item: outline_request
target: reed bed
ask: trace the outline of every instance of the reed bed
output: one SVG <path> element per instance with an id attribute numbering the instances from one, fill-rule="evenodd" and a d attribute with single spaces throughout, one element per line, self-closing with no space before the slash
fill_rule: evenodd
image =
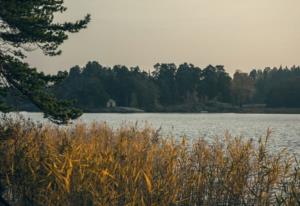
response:
<path id="1" fill-rule="evenodd" d="M 150 128 L 138 129 L 134 126 L 125 126 L 114 131 L 105 124 L 96 124 L 90 125 L 78 124 L 69 128 L 62 128 L 55 126 L 35 124 L 29 121 L 7 119 L 0 124 L 0 189 L 1 195 L 11 205 L 50 206 L 71 206 L 75 205 L 98 206 L 114 205 L 118 206 L 129 205 L 135 206 L 152 205 L 180 206 L 211 205 L 299 205 L 300 199 L 300 173 L 299 166 L 296 160 L 284 151 L 274 154 L 268 151 L 268 146 L 269 133 L 258 142 L 237 137 L 232 137 L 228 134 L 210 143 L 200 138 L 192 143 L 187 142 L 184 136 L 181 140 L 161 137 L 158 132 Z"/>

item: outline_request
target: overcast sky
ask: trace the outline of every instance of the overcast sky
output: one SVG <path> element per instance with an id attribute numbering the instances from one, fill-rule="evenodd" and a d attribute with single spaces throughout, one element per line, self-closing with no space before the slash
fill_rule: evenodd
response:
<path id="1" fill-rule="evenodd" d="M 300 65 L 300 0 L 294 0 L 86 0 L 66 0 L 68 11 L 57 19 L 64 20 L 77 20 L 89 12 L 92 16 L 92 20 L 87 29 L 77 34 L 72 34 L 62 47 L 64 53 L 58 57 L 44 57 L 38 50 L 29 55 L 28 61 L 39 69 L 53 74 L 59 70 L 66 70 L 75 65 L 84 65 L 90 60 L 95 60 L 105 65 L 123 64 L 129 66 L 137 65 L 146 70 L 152 69 L 154 64 L 158 62 L 165 63 L 175 62 L 176 64 L 187 62 L 203 67 L 209 64 L 222 64 L 231 73 L 238 69 L 248 71 L 255 67 Z"/>

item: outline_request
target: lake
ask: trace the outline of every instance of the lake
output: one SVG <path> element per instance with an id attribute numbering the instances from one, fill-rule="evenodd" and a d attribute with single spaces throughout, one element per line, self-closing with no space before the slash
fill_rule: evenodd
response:
<path id="1" fill-rule="evenodd" d="M 85 114 L 77 121 L 89 124 L 95 121 L 98 122 L 105 122 L 114 128 L 116 128 L 128 124 L 133 125 L 137 124 L 139 128 L 148 125 L 156 129 L 161 128 L 161 133 L 164 135 L 171 135 L 178 137 L 186 135 L 189 140 L 202 137 L 208 140 L 211 140 L 216 137 L 223 137 L 226 131 L 235 136 L 241 136 L 244 138 L 250 138 L 257 140 L 262 136 L 266 135 L 268 128 L 271 129 L 272 133 L 270 141 L 270 148 L 275 151 L 284 148 L 288 148 L 289 152 L 299 155 L 300 153 L 300 114 L 214 114 L 207 113 L 195 114 L 179 114 L 175 113 L 169 114 L 149 113 L 127 114 L 95 113 L 93 114 Z M 21 114 L 27 118 L 31 118 L 36 121 L 40 121 L 45 122 L 41 113 L 32 113 L 22 112 Z"/>

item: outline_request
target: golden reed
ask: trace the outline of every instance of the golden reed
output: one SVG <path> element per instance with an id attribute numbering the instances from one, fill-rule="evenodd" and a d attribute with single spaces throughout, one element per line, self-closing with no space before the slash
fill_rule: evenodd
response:
<path id="1" fill-rule="evenodd" d="M 96 124 L 90 125 L 78 124 L 68 128 L 46 125 L 39 125 L 28 121 L 5 119 L 0 126 L 0 187 L 2 195 L 11 205 L 50 206 L 83 206 L 130 205 L 134 206 L 153 205 L 181 206 L 220 205 L 299 205 L 300 199 L 300 170 L 296 160 L 284 151 L 273 154 L 268 151 L 267 145 L 270 133 L 258 142 L 232 137 L 228 134 L 210 143 L 202 139 L 189 143 L 183 136 L 182 140 L 161 137 L 158 133 L 150 128 L 139 129 L 135 127 L 125 126 L 114 131 L 105 124 Z"/>

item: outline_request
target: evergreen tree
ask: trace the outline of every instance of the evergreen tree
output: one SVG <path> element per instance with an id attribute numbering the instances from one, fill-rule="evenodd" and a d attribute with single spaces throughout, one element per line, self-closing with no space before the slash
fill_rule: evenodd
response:
<path id="1" fill-rule="evenodd" d="M 41 49 L 45 55 L 53 56 L 61 54 L 59 47 L 64 41 L 68 39 L 68 34 L 77 32 L 86 27 L 90 19 L 89 15 L 82 19 L 76 22 L 54 23 L 54 15 L 66 11 L 63 0 L 40 1 L 34 0 L 0 0 L 0 75 L 1 79 L 0 84 L 1 90 L 0 95 L 4 95 L 9 90 L 13 88 L 19 91 L 23 96 L 27 98 L 36 106 L 44 112 L 45 116 L 54 122 L 60 124 L 66 123 L 70 120 L 78 118 L 81 114 L 79 110 L 72 107 L 71 102 L 58 100 L 49 92 L 48 88 L 59 82 L 65 78 L 66 74 L 62 72 L 53 76 L 38 72 L 35 68 L 31 68 L 28 64 L 24 63 L 26 53 L 35 49 Z M 0 111 L 7 111 L 7 108 L 2 101 Z"/>

